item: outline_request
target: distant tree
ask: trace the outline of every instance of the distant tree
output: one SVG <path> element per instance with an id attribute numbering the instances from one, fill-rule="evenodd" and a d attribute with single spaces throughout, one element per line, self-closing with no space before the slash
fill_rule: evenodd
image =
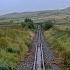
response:
<path id="1" fill-rule="evenodd" d="M 31 22 L 32 24 L 33 21 L 31 19 L 27 18 L 25 18 L 24 22 L 28 23 Z"/>
<path id="2" fill-rule="evenodd" d="M 46 21 L 48 22 L 44 22 L 43 27 L 44 30 L 46 30 L 50 29 L 53 25 L 53 24 L 51 20 Z"/>
<path id="3" fill-rule="evenodd" d="M 24 23 L 22 23 L 22 26 L 30 29 L 34 29 L 34 24 L 32 20 L 28 18 L 25 18 Z"/>
<path id="4" fill-rule="evenodd" d="M 34 29 L 34 25 L 32 21 L 28 23 L 28 28 L 30 29 Z"/>

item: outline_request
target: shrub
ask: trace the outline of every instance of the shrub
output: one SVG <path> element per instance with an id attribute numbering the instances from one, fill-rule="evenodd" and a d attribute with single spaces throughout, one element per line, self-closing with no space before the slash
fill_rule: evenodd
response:
<path id="1" fill-rule="evenodd" d="M 32 22 L 33 22 L 31 19 L 27 18 L 26 17 L 24 21 L 25 23 Z"/>
<path id="2" fill-rule="evenodd" d="M 29 22 L 31 23 L 28 23 L 28 28 L 30 29 L 34 29 L 34 25 L 33 22 Z"/>
<path id="3" fill-rule="evenodd" d="M 24 21 L 24 22 L 21 23 L 22 27 L 25 28 L 34 29 L 34 24 L 32 20 L 28 18 L 27 17 Z"/>
<path id="4" fill-rule="evenodd" d="M 12 70 L 11 66 L 4 61 L 5 60 L 0 60 L 0 70 Z"/>
<path id="5" fill-rule="evenodd" d="M 54 24 L 50 21 L 46 21 L 48 22 L 44 22 L 43 25 L 42 25 L 44 30 L 46 30 L 50 29 L 53 25 Z"/>
<path id="6" fill-rule="evenodd" d="M 19 48 L 15 48 L 14 46 L 14 48 L 8 47 L 7 50 L 7 52 L 14 53 L 20 53 L 20 49 Z"/>
<path id="7" fill-rule="evenodd" d="M 0 70 L 12 70 L 10 66 L 6 65 L 4 67 L 4 64 L 0 66 Z"/>

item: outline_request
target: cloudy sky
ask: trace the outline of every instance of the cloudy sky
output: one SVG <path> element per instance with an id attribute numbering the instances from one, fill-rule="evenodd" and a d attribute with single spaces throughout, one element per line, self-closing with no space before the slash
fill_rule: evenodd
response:
<path id="1" fill-rule="evenodd" d="M 0 0 L 0 15 L 7 14 L 5 13 L 18 12 L 22 12 L 35 11 L 43 10 L 54 9 L 58 9 L 63 8 L 70 7 L 70 0 Z"/>

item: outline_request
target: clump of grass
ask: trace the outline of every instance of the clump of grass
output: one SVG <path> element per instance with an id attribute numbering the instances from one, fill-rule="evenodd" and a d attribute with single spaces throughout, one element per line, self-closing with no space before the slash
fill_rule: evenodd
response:
<path id="1" fill-rule="evenodd" d="M 12 70 L 11 66 L 9 65 L 5 62 L 1 60 L 0 63 L 0 70 Z"/>
<path id="2" fill-rule="evenodd" d="M 20 53 L 20 48 L 7 48 L 7 52 L 14 53 Z"/>

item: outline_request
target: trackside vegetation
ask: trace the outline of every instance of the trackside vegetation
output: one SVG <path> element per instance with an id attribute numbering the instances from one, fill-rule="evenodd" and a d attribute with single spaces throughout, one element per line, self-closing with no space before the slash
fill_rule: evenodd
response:
<path id="1" fill-rule="evenodd" d="M 15 24 L 14 20 L 9 20 L 11 21 L 7 22 L 0 23 L 0 25 L 3 25 L 1 26 L 0 27 L 0 70 L 16 70 L 16 69 L 20 63 L 21 59 L 25 59 L 23 58 L 27 55 L 28 51 L 31 47 L 32 40 L 34 32 L 33 34 L 33 32 L 35 28 L 34 26 L 34 22 L 30 19 L 29 18 L 25 18 L 24 22 L 16 22 Z"/>
<path id="2" fill-rule="evenodd" d="M 63 26 L 65 25 L 56 25 L 58 26 L 54 26 L 50 29 L 45 32 L 45 35 L 48 41 L 48 42 L 51 46 L 51 48 L 53 48 L 58 56 L 57 57 L 58 59 L 59 57 L 62 63 L 62 66 L 65 66 L 63 67 L 64 69 L 62 70 L 70 70 L 70 26 L 68 25 Z"/>
<path id="3" fill-rule="evenodd" d="M 34 23 L 31 19 L 27 18 L 25 18 L 24 22 L 21 23 L 22 27 L 27 29 L 34 30 L 35 29 L 34 24 Z"/>
<path id="4" fill-rule="evenodd" d="M 42 23 L 41 22 L 43 30 L 47 30 L 53 27 L 53 22 L 50 20 L 47 21 Z"/>
<path id="5" fill-rule="evenodd" d="M 21 27 L 18 28 L 14 27 L 15 28 L 10 27 L 12 28 L 8 27 L 3 28 L 5 27 L 1 28 L 0 29 L 0 70 L 16 70 L 17 66 L 22 58 L 22 56 L 24 60 L 24 58 L 27 53 L 27 52 L 31 46 L 32 36 L 33 38 L 33 33 L 30 29 L 26 30 L 25 29 Z"/>

